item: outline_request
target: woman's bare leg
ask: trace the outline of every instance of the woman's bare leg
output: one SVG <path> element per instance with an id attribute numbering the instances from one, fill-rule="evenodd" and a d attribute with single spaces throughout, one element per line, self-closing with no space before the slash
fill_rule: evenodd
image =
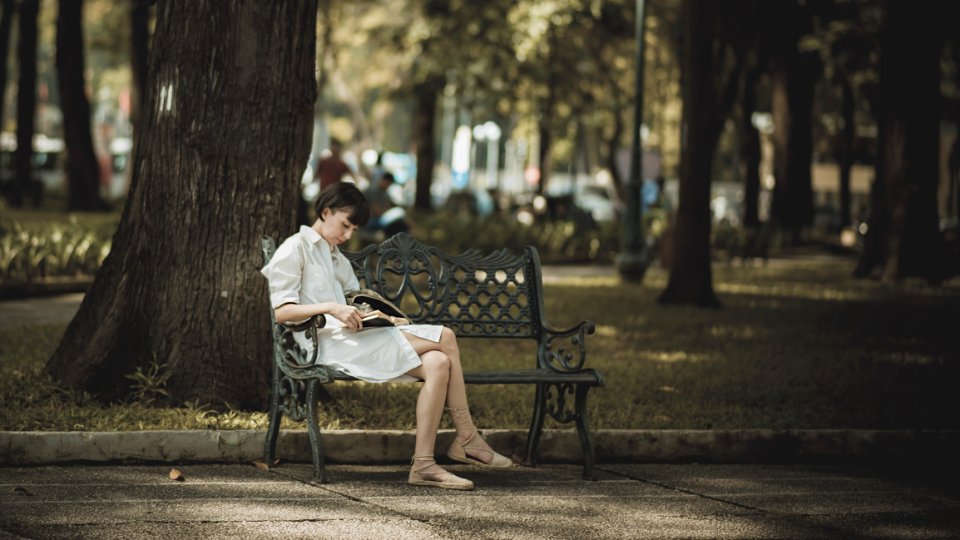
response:
<path id="1" fill-rule="evenodd" d="M 450 371 L 450 360 L 445 354 L 437 350 L 430 350 L 421 354 L 422 365 L 406 373 L 424 381 L 419 394 L 416 410 L 417 424 L 415 450 L 412 460 L 408 483 L 415 485 L 465 490 L 473 489 L 473 483 L 450 473 L 435 463 L 435 447 L 437 431 L 442 413 Z"/>
<path id="2" fill-rule="evenodd" d="M 420 354 L 422 361 L 422 365 L 406 373 L 424 381 L 418 397 L 416 409 L 416 432 L 415 455 L 425 455 L 434 453 L 437 432 L 442 415 L 448 387 L 450 374 L 450 359 L 440 351 L 430 350 Z"/>
<path id="3" fill-rule="evenodd" d="M 443 328 L 439 342 L 434 342 L 405 333 L 403 334 L 411 344 L 416 352 L 423 358 L 425 354 L 432 352 L 441 352 L 449 361 L 449 374 L 445 391 L 446 406 L 452 409 L 465 410 L 469 411 L 468 403 L 460 358 L 460 353 L 455 334 L 448 328 Z M 468 451 L 470 456 L 488 463 L 493 459 L 492 448 L 478 435 L 473 444 L 484 451 L 475 454 Z M 464 442 L 474 435 L 475 431 L 472 421 L 468 424 L 457 424 L 457 438 L 459 442 Z M 418 416 L 417 447 L 419 453 L 421 433 L 419 418 L 419 400 L 418 403 Z M 436 428 L 439 424 L 439 414 L 432 434 L 430 443 L 434 445 Z M 442 416 L 443 403 L 441 401 L 439 412 Z M 408 374 L 420 377 L 411 370 Z"/>

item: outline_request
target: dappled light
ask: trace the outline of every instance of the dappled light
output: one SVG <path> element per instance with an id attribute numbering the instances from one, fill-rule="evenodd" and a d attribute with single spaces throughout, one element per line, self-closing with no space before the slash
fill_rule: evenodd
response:
<path id="1" fill-rule="evenodd" d="M 765 331 L 759 326 L 749 326 L 716 325 L 710 328 L 710 332 L 711 336 L 721 338 L 744 339 L 754 339 L 764 337 Z"/>
<path id="2" fill-rule="evenodd" d="M 701 362 L 710 359 L 709 355 L 703 354 L 690 353 L 685 351 L 638 351 L 635 354 L 637 360 L 643 360 L 660 363 L 695 362 Z"/>

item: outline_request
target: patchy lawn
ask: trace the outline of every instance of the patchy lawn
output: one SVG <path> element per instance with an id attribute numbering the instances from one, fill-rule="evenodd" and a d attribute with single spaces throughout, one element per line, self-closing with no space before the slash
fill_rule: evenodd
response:
<path id="1" fill-rule="evenodd" d="M 623 285 L 613 278 L 598 277 L 570 279 L 546 286 L 547 313 L 553 326 L 564 327 L 584 318 L 597 322 L 597 333 L 588 338 L 588 365 L 602 372 L 607 386 L 591 390 L 589 411 L 593 428 L 958 428 L 960 353 L 956 340 L 960 309 L 960 280 L 935 289 L 912 281 L 891 289 L 874 282 L 850 279 L 853 261 L 832 258 L 776 259 L 767 267 L 717 267 L 714 284 L 725 309 L 719 310 L 658 306 L 654 300 L 666 283 L 666 273 L 653 270 L 642 285 Z M 266 429 L 266 413 L 231 410 L 218 412 L 190 404 L 172 410 L 133 403 L 102 406 L 84 395 L 62 389 L 38 374 L 65 327 L 44 326 L 0 332 L 0 430 Z M 322 408 L 321 425 L 327 428 L 413 428 L 417 385 L 348 383 L 329 386 L 334 402 Z M 468 388 L 474 413 L 483 427 L 527 428 L 533 400 L 533 388 L 483 385 Z M 463 361 L 467 370 L 491 369 L 512 364 L 533 365 L 533 346 L 462 339 Z"/>

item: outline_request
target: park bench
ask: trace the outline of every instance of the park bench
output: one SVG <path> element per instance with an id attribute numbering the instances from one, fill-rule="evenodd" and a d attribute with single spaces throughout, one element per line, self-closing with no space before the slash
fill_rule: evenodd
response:
<path id="1" fill-rule="evenodd" d="M 588 424 L 586 405 L 589 388 L 603 385 L 602 375 L 595 370 L 583 367 L 586 359 L 585 335 L 594 333 L 594 324 L 586 320 L 569 329 L 559 330 L 549 326 L 545 319 L 540 261 L 536 249 L 528 246 L 519 257 L 503 249 L 485 255 L 473 249 L 455 256 L 419 242 L 406 233 L 400 233 L 379 244 L 371 245 L 357 252 L 343 252 L 353 266 L 361 287 L 374 289 L 403 309 L 413 323 L 446 325 L 460 338 L 529 339 L 537 342 L 536 356 L 529 364 L 512 370 L 479 372 L 469 371 L 469 358 L 464 363 L 464 376 L 466 384 L 536 384 L 532 418 L 527 436 L 524 463 L 535 467 L 537 460 L 537 449 L 547 413 L 561 423 L 575 422 L 583 453 L 583 477 L 594 480 L 594 448 Z M 304 332 L 317 346 L 317 326 L 324 323 L 322 315 L 295 327 L 277 323 L 272 311 L 274 347 L 273 378 L 268 432 L 265 444 L 264 460 L 268 465 L 274 463 L 276 443 L 282 414 L 307 425 L 316 481 L 326 482 L 324 449 L 317 421 L 317 400 L 320 384 L 357 379 L 315 362 L 293 339 L 293 332 Z M 265 265 L 276 250 L 272 238 L 264 237 L 262 244 Z"/>

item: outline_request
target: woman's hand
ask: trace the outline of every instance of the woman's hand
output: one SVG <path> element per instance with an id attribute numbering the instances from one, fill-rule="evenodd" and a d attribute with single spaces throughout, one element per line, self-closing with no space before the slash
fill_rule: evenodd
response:
<path id="1" fill-rule="evenodd" d="M 336 304 L 328 313 L 343 323 L 345 327 L 351 330 L 359 330 L 362 326 L 362 318 L 363 316 L 358 308 L 341 304 Z"/>

